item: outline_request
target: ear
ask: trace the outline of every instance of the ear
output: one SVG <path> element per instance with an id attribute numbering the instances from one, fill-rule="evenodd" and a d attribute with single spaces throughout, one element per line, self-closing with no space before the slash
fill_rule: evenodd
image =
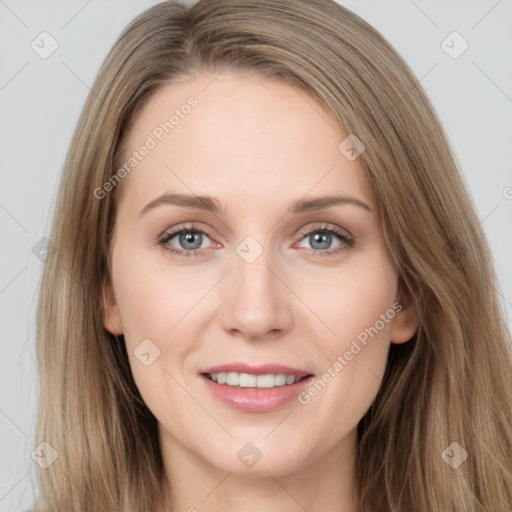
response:
<path id="1" fill-rule="evenodd" d="M 103 322 L 105 329 L 114 335 L 119 335 L 123 334 L 122 324 L 119 310 L 111 283 L 107 282 L 104 286 L 103 291 Z"/>
<path id="2" fill-rule="evenodd" d="M 397 312 L 392 322 L 390 339 L 392 343 L 399 344 L 409 341 L 414 335 L 419 325 L 419 315 L 413 297 L 408 293 L 402 291 L 400 286 L 395 300 L 402 307 Z"/>

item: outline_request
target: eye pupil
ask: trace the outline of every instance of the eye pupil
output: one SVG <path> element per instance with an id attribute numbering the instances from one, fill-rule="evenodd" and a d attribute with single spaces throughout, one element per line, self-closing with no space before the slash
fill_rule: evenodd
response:
<path id="1" fill-rule="evenodd" d="M 180 234 L 180 242 L 184 248 L 190 249 L 192 250 L 197 249 L 201 246 L 202 238 L 201 240 L 202 234 L 197 232 L 188 231 Z M 194 242 L 197 242 L 198 239 L 200 243 L 196 246 L 194 246 Z M 192 247 L 190 247 L 186 244 L 192 244 Z"/>
<path id="2" fill-rule="evenodd" d="M 318 243 L 322 246 L 320 247 L 315 247 L 313 243 L 311 244 L 312 248 L 319 249 L 327 249 L 329 248 L 332 235 L 331 235 L 327 233 L 322 233 L 318 232 L 311 235 L 313 239 L 314 243 Z"/>

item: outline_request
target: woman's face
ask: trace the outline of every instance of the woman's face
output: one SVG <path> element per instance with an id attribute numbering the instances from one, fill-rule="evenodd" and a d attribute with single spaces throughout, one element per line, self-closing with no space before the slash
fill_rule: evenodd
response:
<path id="1" fill-rule="evenodd" d="M 417 315 L 397 293 L 397 277 L 384 241 L 376 203 L 355 146 L 333 115 L 312 97 L 284 83 L 241 74 L 224 74 L 168 85 L 152 96 L 138 113 L 124 148 L 120 199 L 112 245 L 112 280 L 105 326 L 112 333 L 123 333 L 135 382 L 144 400 L 158 421 L 162 446 L 226 471 L 281 475 L 335 454 L 352 450 L 356 442 L 356 426 L 376 396 L 383 376 L 390 342 L 407 342 L 417 328 Z M 206 373 L 218 373 L 216 384 Z"/>

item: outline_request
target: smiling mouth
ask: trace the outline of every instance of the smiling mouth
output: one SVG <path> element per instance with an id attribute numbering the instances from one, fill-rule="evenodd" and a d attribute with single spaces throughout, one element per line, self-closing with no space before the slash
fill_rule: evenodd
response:
<path id="1" fill-rule="evenodd" d="M 203 373 L 204 376 L 215 383 L 225 385 L 233 388 L 240 389 L 246 388 L 251 389 L 271 389 L 277 387 L 291 386 L 314 375 L 310 374 L 301 377 L 291 374 L 272 374 L 256 375 L 247 373 L 229 372 L 219 372 L 217 373 Z"/>

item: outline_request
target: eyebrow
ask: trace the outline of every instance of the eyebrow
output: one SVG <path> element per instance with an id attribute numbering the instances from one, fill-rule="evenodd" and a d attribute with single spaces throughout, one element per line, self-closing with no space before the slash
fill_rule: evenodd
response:
<path id="1" fill-rule="evenodd" d="M 221 202 L 216 198 L 209 196 L 203 196 L 184 194 L 165 194 L 153 200 L 144 207 L 140 213 L 141 216 L 154 209 L 162 205 L 173 205 L 187 208 L 204 210 L 216 214 L 221 214 L 224 210 Z M 305 200 L 301 199 L 293 202 L 288 209 L 286 214 L 301 214 L 319 210 L 337 205 L 351 204 L 373 212 L 373 210 L 364 202 L 356 198 L 349 196 L 326 196 Z"/>

